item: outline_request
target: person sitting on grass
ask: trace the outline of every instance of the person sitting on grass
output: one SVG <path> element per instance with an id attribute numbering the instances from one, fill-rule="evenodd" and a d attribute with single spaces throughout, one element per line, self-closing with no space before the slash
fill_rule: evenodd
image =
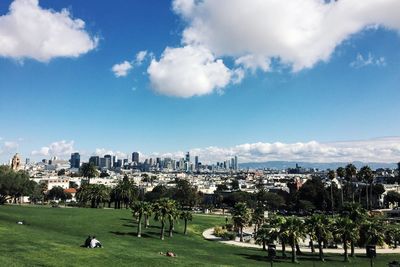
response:
<path id="1" fill-rule="evenodd" d="M 91 241 L 92 239 L 90 235 L 89 235 L 85 241 L 83 247 L 88 248 L 92 247 L 91 246 Z"/>
<path id="2" fill-rule="evenodd" d="M 90 247 L 93 248 L 102 248 L 102 245 L 99 240 L 98 241 L 94 235 L 90 242 Z"/>

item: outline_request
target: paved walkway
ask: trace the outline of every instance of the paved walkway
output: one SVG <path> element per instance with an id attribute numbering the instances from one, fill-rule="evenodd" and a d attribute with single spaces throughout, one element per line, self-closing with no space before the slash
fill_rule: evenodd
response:
<path id="1" fill-rule="evenodd" d="M 218 241 L 225 244 L 230 245 L 243 247 L 256 248 L 262 249 L 262 247 L 263 246 L 252 243 L 242 242 L 231 240 L 223 240 L 222 238 L 214 236 L 214 228 L 211 228 L 207 229 L 202 233 L 203 237 L 207 240 L 214 241 Z M 377 253 L 380 254 L 389 254 L 400 253 L 400 247 L 396 248 L 398 249 L 388 248 L 377 248 Z M 324 248 L 324 253 L 334 253 L 339 254 L 343 253 L 343 248 L 336 248 L 338 249 L 330 248 L 326 248 L 325 250 Z M 365 254 L 366 252 L 365 248 L 355 248 L 355 253 L 358 254 Z M 301 246 L 302 250 L 312 251 L 309 247 L 305 246 Z M 287 252 L 290 252 L 290 246 L 286 246 Z M 277 250 L 281 250 L 281 246 L 277 245 Z M 318 249 L 316 247 L 316 253 L 318 253 Z M 348 249 L 349 253 L 350 253 L 350 248 Z"/>

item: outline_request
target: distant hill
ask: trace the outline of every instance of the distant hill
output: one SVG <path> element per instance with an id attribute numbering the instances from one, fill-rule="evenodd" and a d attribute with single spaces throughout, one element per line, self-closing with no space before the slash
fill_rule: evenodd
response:
<path id="1" fill-rule="evenodd" d="M 300 167 L 305 168 L 314 168 L 322 170 L 329 169 L 335 169 L 339 167 L 344 167 L 350 162 L 344 162 L 322 163 L 306 162 L 284 161 L 268 161 L 266 162 L 255 162 L 243 163 L 239 164 L 240 168 L 245 169 L 249 168 L 250 169 L 262 169 L 266 168 L 273 169 L 278 169 L 278 170 L 290 168 L 295 168 L 297 163 Z M 366 165 L 370 166 L 372 169 L 383 168 L 388 168 L 392 169 L 397 168 L 397 163 L 387 163 L 365 162 L 356 161 L 351 163 L 355 165 L 358 169 Z"/>

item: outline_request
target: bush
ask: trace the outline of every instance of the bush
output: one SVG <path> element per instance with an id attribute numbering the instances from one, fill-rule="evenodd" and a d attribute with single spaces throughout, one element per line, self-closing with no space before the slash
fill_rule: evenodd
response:
<path id="1" fill-rule="evenodd" d="M 235 240 L 236 236 L 236 232 L 234 232 L 228 231 L 230 232 L 225 232 L 222 236 L 223 239 L 230 240 Z"/>
<path id="2" fill-rule="evenodd" d="M 226 224 L 226 229 L 229 231 L 233 231 L 233 227 L 234 229 L 233 224 Z"/>
<path id="3" fill-rule="evenodd" d="M 214 229 L 214 235 L 218 237 L 222 237 L 227 231 L 228 230 L 224 229 L 220 226 L 215 226 Z"/>

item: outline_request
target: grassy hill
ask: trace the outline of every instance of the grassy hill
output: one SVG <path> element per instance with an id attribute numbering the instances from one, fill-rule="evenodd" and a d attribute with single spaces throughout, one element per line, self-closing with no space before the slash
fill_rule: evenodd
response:
<path id="1" fill-rule="evenodd" d="M 173 238 L 166 237 L 164 241 L 159 240 L 159 224 L 151 221 L 152 227 L 143 230 L 142 238 L 136 238 L 136 225 L 133 221 L 129 210 L 62 208 L 7 206 L 0 206 L 0 266 L 167 266 L 269 266 L 266 260 L 266 253 L 256 249 L 234 247 L 203 239 L 201 235 L 203 230 L 225 222 L 224 217 L 199 215 L 194 216 L 194 220 L 189 226 L 189 236 L 183 236 L 183 222 L 178 223 Z M 369 266 L 369 260 L 361 256 L 356 258 L 350 263 L 343 263 L 341 255 L 330 255 L 325 263 L 316 262 L 309 254 L 300 258 L 300 266 Z M 104 249 L 88 249 L 79 247 L 88 235 L 95 235 L 104 245 Z M 400 255 L 379 255 L 374 266 L 386 266 L 389 261 L 400 258 Z M 172 251 L 179 256 L 175 258 L 164 257 L 158 253 Z M 273 266 L 294 266 L 287 260 L 281 260 Z M 19 225 L 15 222 L 25 220 L 27 225 Z"/>

